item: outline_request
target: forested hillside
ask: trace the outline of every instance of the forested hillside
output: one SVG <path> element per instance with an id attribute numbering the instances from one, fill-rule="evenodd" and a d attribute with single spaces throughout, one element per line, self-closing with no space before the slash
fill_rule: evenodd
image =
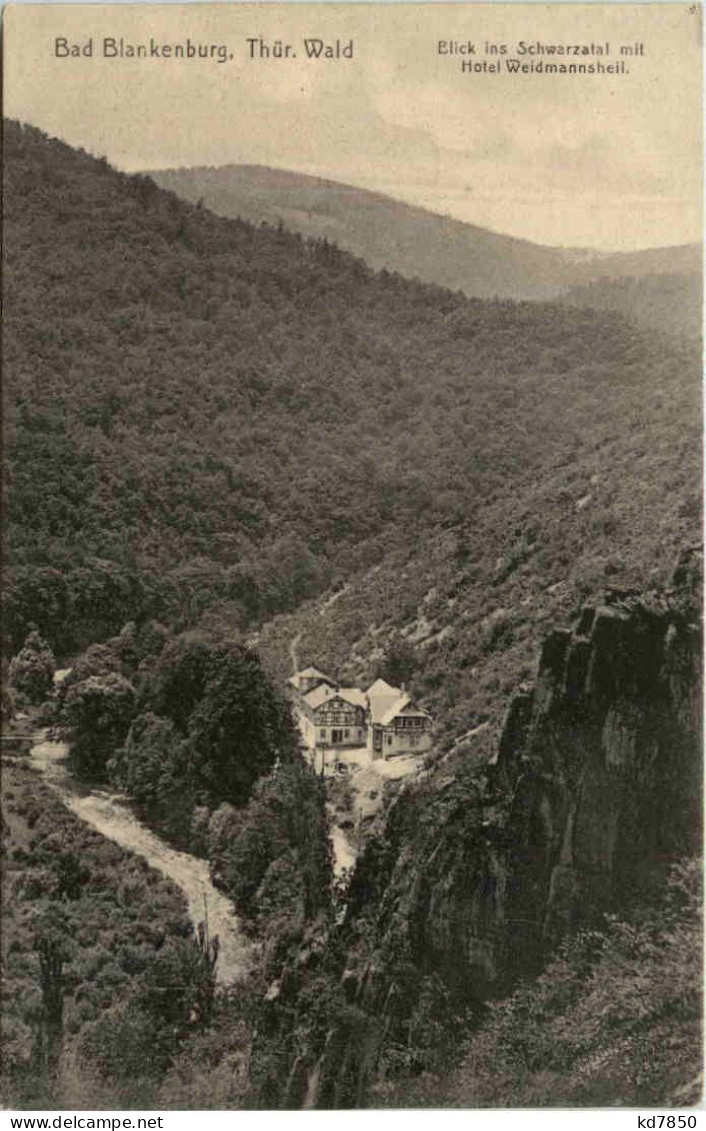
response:
<path id="1" fill-rule="evenodd" d="M 583 285 L 572 286 L 563 297 L 563 301 L 574 305 L 598 309 L 619 311 L 644 326 L 656 327 L 673 334 L 686 334 L 698 338 L 702 329 L 702 278 L 699 271 L 680 274 L 649 274 L 640 278 L 626 277 L 614 279 L 608 275 Z"/>
<path id="2" fill-rule="evenodd" d="M 216 623 L 236 629 L 291 608 L 372 565 L 392 550 L 425 544 L 430 532 L 463 521 L 473 527 L 475 513 L 526 490 L 548 466 L 559 467 L 587 443 L 596 451 L 644 429 L 665 439 L 652 505 L 661 511 L 673 471 L 666 440 L 688 449 L 683 427 L 693 420 L 695 359 L 609 314 L 550 306 L 474 300 L 371 269 L 325 242 L 218 218 L 159 189 L 147 178 L 121 175 L 102 162 L 14 122 L 5 129 L 5 371 L 7 530 L 6 551 L 13 568 L 7 588 L 6 634 L 15 652 L 34 623 L 61 656 L 118 631 L 128 618 L 157 616 L 183 628 L 217 607 Z"/>
<path id="3" fill-rule="evenodd" d="M 73 666 L 44 715 L 65 733 L 75 775 L 124 788 L 148 820 L 184 849 L 208 856 L 213 877 L 262 945 L 247 983 L 220 993 L 207 978 L 207 1010 L 193 1011 L 192 986 L 171 1005 L 162 992 L 173 966 L 124 948 L 138 978 L 109 962 L 105 985 L 76 1012 L 77 1055 L 113 1105 L 131 1094 L 182 1108 L 512 1102 L 689 1103 L 700 1062 L 698 976 L 679 956 L 698 934 L 694 856 L 700 841 L 701 595 L 701 409 L 699 345 L 642 328 L 617 313 L 558 304 L 481 300 L 379 271 L 325 241 L 221 217 L 25 126 L 8 122 L 5 132 L 6 649 L 18 701 L 41 702 L 63 657 Z M 295 654 L 353 683 L 393 670 L 434 718 L 434 748 L 416 775 L 386 790 L 377 820 L 359 833 L 353 875 L 334 877 L 326 786 L 304 763 L 290 713 L 278 688 Z M 86 895 L 75 861 L 49 868 L 49 824 L 22 799 L 33 783 L 21 772 L 9 812 L 22 899 L 12 975 L 37 987 L 38 951 L 24 920 L 33 900 L 68 898 L 72 916 Z M 13 1039 L 16 1083 L 30 1103 L 32 1016 L 19 1013 Z M 174 946 L 201 985 L 204 954 L 182 946 L 176 918 Z M 72 823 L 65 833 L 78 857 L 88 850 Z M 132 1080 L 121 1076 L 121 1051 L 130 1046 Z"/>
<path id="4" fill-rule="evenodd" d="M 461 290 L 472 296 L 543 299 L 554 295 L 573 260 L 572 254 L 509 237 L 413 206 L 377 192 L 284 170 L 265 167 L 231 165 L 219 168 L 200 167 L 154 170 L 148 174 L 161 186 L 194 203 L 200 200 L 217 215 L 273 225 L 280 224 L 311 239 L 325 238 L 363 258 L 371 267 L 396 271 L 406 277 Z"/>
<path id="5" fill-rule="evenodd" d="M 482 761 L 459 753 L 399 792 L 369 836 L 351 882 L 344 921 L 314 963 L 293 955 L 275 975 L 282 990 L 272 1004 L 261 1056 L 271 1103 L 297 1107 L 305 1096 L 317 1107 L 363 1106 L 376 1102 L 416 1106 L 636 1105 L 695 1101 L 699 1089 L 700 1053 L 699 864 L 690 860 L 701 844 L 701 553 L 683 553 L 666 590 L 651 589 L 640 596 L 615 591 L 584 607 L 572 626 L 548 632 L 527 683 L 512 697 L 491 757 Z M 579 932 L 578 939 L 552 962 L 557 945 Z M 449 1085 L 449 1068 L 461 1058 L 461 1068 Z"/>
<path id="6" fill-rule="evenodd" d="M 686 352 L 676 355 L 669 379 L 584 388 L 583 426 L 573 427 L 573 413 L 580 408 L 579 392 L 569 406 L 555 400 L 557 385 L 549 385 L 557 416 L 541 425 L 545 462 L 508 479 L 507 488 L 470 501 L 420 543 L 390 549 L 382 561 L 359 573 L 328 602 L 306 601 L 296 612 L 272 618 L 253 639 L 269 669 L 281 679 L 289 674 L 289 642 L 296 637 L 300 664 L 315 663 L 339 675 L 345 683 L 365 685 L 391 657 L 403 663 L 408 686 L 434 715 L 437 753 L 453 753 L 453 760 L 487 756 L 494 751 L 508 696 L 533 673 L 539 640 L 553 626 L 569 623 L 585 602 L 611 586 L 619 595 L 667 584 L 678 552 L 701 541 L 701 419 L 699 373 Z"/>
<path id="7" fill-rule="evenodd" d="M 467 295 L 479 297 L 507 297 L 536 300 L 556 297 L 567 285 L 587 283 L 603 276 L 611 278 L 642 277 L 648 273 L 680 277 L 700 270 L 700 247 L 693 245 L 612 254 L 544 246 L 511 237 L 416 207 L 376 192 L 282 169 L 244 165 L 216 167 L 171 168 L 149 172 L 158 184 L 195 203 L 199 201 L 219 215 L 284 226 L 311 238 L 325 237 L 361 257 L 372 266 L 398 271 L 404 276 L 464 291 Z"/>

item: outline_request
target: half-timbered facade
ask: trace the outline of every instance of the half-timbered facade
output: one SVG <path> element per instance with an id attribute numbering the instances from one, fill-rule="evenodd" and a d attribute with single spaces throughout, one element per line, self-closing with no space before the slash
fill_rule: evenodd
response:
<path id="1" fill-rule="evenodd" d="M 313 667 L 297 673 L 288 680 L 288 686 L 305 744 L 311 751 L 342 751 L 354 749 L 371 760 L 402 754 L 421 753 L 430 748 L 432 720 L 428 713 L 415 706 L 405 688 L 396 688 L 380 679 L 375 681 L 367 691 L 349 687 L 338 687 L 335 681 Z"/>
<path id="2" fill-rule="evenodd" d="M 332 688 L 327 684 L 322 684 L 299 698 L 300 725 L 310 747 L 331 747 L 364 746 L 366 742 L 366 702 L 364 694 L 356 688 Z"/>
<path id="3" fill-rule="evenodd" d="M 431 748 L 431 718 L 427 712 L 415 706 L 404 688 L 396 688 L 379 678 L 367 691 L 369 710 L 368 744 L 372 759 L 386 758 L 392 755 L 406 753 L 420 753 Z"/>

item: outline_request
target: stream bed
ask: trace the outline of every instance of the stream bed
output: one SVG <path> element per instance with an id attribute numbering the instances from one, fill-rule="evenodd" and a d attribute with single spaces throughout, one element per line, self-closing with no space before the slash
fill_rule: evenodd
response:
<path id="1" fill-rule="evenodd" d="M 83 787 L 73 779 L 65 764 L 67 749 L 66 744 L 50 741 L 40 732 L 30 752 L 31 765 L 40 772 L 44 780 L 60 797 L 64 805 L 84 822 L 123 848 L 143 857 L 149 865 L 167 877 L 181 889 L 188 903 L 189 914 L 194 925 L 207 918 L 210 936 L 219 936 L 220 949 L 216 972 L 217 982 L 227 984 L 246 973 L 250 964 L 251 946 L 242 931 L 229 899 L 211 883 L 207 861 L 172 848 L 138 819 L 130 808 L 127 798 L 119 793 L 101 789 Z"/>

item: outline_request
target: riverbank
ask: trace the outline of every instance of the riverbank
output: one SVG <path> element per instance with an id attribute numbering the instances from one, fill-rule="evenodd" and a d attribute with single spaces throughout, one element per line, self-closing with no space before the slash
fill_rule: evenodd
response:
<path id="1" fill-rule="evenodd" d="M 134 815 L 125 796 L 108 789 L 86 788 L 75 781 L 64 764 L 68 751 L 66 744 L 49 741 L 46 731 L 38 731 L 29 756 L 29 763 L 66 807 L 83 822 L 124 849 L 136 854 L 179 888 L 187 903 L 189 916 L 194 927 L 206 920 L 211 937 L 218 935 L 220 946 L 216 975 L 219 984 L 229 984 L 245 974 L 250 966 L 252 948 L 244 936 L 230 900 L 211 883 L 208 862 L 172 848 Z"/>
<path id="2" fill-rule="evenodd" d="M 191 933 L 186 899 L 175 883 L 148 866 L 146 860 L 104 837 L 65 806 L 25 756 L 3 757 L 1 783 L 3 850 L 2 886 L 3 1036 L 4 1060 L 2 1105 L 29 1108 L 119 1106 L 127 1097 L 97 1083 L 94 1071 L 85 1071 L 77 1052 L 80 1037 L 120 1002 L 127 1003 L 139 992 L 139 980 L 154 958 L 180 944 Z M 50 945 L 63 955 L 59 976 L 62 989 L 60 1020 L 53 1039 L 58 1062 L 49 1071 L 52 1053 L 43 986 L 46 974 L 40 967 L 41 945 Z"/>

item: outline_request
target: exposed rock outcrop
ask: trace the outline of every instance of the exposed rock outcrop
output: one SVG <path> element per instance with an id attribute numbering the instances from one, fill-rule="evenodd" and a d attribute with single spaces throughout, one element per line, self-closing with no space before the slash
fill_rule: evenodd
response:
<path id="1" fill-rule="evenodd" d="M 521 690 L 510 702 L 494 762 L 480 771 L 458 765 L 455 780 L 404 790 L 389 810 L 384 835 L 370 840 L 351 885 L 347 919 L 329 944 L 328 978 L 337 979 L 348 1017 L 331 1015 L 329 1027 L 311 1028 L 308 1084 L 307 1101 L 312 1106 L 357 1105 L 392 1047 L 414 1049 L 416 1025 L 429 1024 L 429 997 L 474 1010 L 490 997 L 506 992 L 518 976 L 535 973 L 564 934 L 647 895 L 672 860 L 699 849 L 701 826 L 701 691 L 700 552 L 690 551 L 681 557 L 671 590 L 661 594 L 610 590 L 601 604 L 583 609 L 574 630 L 552 630 L 542 645 L 534 688 Z M 302 970 L 291 981 L 289 1006 L 301 1026 L 302 991 L 308 976 Z"/>

